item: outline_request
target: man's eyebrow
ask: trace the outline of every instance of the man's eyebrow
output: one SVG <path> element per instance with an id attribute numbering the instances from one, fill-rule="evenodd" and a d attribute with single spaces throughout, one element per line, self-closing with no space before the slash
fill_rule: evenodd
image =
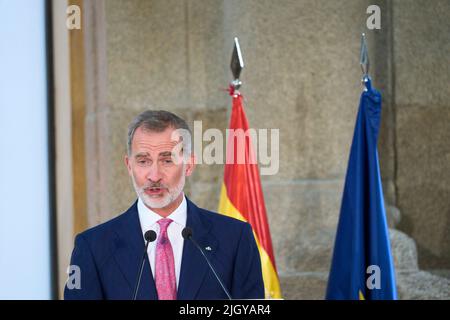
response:
<path id="1" fill-rule="evenodd" d="M 164 151 L 166 152 L 162 152 L 158 155 L 163 157 L 168 156 L 172 156 L 172 152 L 170 151 Z"/>
<path id="2" fill-rule="evenodd" d="M 149 153 L 145 152 L 146 153 L 139 153 L 135 155 L 135 158 L 140 158 L 149 156 Z"/>

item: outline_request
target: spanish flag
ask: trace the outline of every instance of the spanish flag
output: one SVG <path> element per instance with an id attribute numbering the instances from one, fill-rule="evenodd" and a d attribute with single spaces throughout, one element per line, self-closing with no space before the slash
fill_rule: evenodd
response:
<path id="1" fill-rule="evenodd" d="M 242 101 L 243 97 L 240 93 L 230 88 L 230 94 L 233 100 L 227 147 L 226 163 L 224 173 L 224 180 L 222 186 L 218 212 L 231 217 L 250 223 L 253 229 L 261 258 L 263 278 L 265 287 L 265 294 L 266 298 L 278 299 L 282 297 L 275 262 L 264 200 L 257 163 L 255 157 L 250 135 L 244 135 L 248 132 L 249 126 L 244 110 Z"/>

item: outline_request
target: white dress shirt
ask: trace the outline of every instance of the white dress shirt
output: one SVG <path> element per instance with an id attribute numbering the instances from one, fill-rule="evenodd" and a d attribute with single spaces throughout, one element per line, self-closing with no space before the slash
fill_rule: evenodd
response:
<path id="1" fill-rule="evenodd" d="M 167 233 L 173 250 L 177 288 L 178 288 L 184 240 L 182 236 L 182 230 L 186 227 L 187 213 L 187 204 L 184 194 L 181 204 L 166 218 L 168 218 L 174 221 L 168 226 Z M 145 242 L 144 233 L 149 230 L 154 230 L 157 235 L 157 239 L 159 238 L 160 230 L 159 224 L 156 222 L 164 218 L 162 217 L 147 207 L 139 197 L 137 206 L 141 228 L 143 233 L 143 237 Z M 157 240 L 149 243 L 148 249 L 147 251 L 152 272 L 154 279 L 155 275 L 155 264 L 156 246 Z"/>

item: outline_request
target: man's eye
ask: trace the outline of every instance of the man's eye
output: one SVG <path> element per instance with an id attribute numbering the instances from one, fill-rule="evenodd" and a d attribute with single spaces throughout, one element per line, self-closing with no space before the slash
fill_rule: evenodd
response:
<path id="1" fill-rule="evenodd" d="M 170 158 L 165 158 L 167 159 L 162 159 L 162 163 L 166 164 L 170 164 L 173 163 L 172 159 Z"/>

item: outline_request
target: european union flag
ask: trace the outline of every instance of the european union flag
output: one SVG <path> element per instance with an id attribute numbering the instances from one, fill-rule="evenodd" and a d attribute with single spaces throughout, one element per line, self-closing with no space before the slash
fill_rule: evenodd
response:
<path id="1" fill-rule="evenodd" d="M 384 300 L 397 299 L 394 269 L 391 254 L 380 173 L 377 146 L 381 112 L 381 94 L 371 86 L 370 78 L 365 77 L 366 89 L 361 96 L 358 114 L 350 153 L 339 220 L 327 290 L 326 299 L 351 299 Z"/>

